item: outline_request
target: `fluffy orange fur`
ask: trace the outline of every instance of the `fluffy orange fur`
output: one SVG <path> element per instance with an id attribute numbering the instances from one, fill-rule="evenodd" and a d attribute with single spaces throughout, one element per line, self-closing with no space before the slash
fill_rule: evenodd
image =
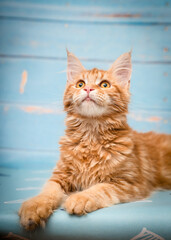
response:
<path id="1" fill-rule="evenodd" d="M 44 226 L 46 220 L 59 205 L 63 202 L 66 211 L 70 214 L 82 215 L 115 204 L 133 201 L 147 197 L 153 190 L 160 189 L 171 189 L 171 135 L 161 134 L 157 134 L 153 132 L 143 133 L 139 133 L 133 130 L 128 126 L 126 115 L 128 111 L 128 105 L 130 96 L 129 91 L 129 84 L 131 76 L 131 53 L 126 53 L 120 56 L 114 63 L 108 71 L 99 70 L 95 68 L 91 70 L 86 70 L 78 59 L 72 53 L 68 52 L 68 65 L 67 74 L 68 79 L 66 89 L 64 96 L 64 108 L 67 113 L 65 136 L 60 139 L 60 158 L 53 172 L 53 174 L 39 195 L 28 200 L 22 204 L 19 212 L 21 224 L 28 230 L 33 230 L 39 225 Z"/>

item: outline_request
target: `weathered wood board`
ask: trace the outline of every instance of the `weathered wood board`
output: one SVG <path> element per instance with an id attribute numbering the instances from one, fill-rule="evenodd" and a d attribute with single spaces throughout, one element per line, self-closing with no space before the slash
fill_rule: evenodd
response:
<path id="1" fill-rule="evenodd" d="M 125 1 L 106 1 L 102 0 L 96 1 L 86 0 L 88 1 L 68 0 L 59 1 L 51 0 L 47 1 L 33 0 L 20 1 L 16 0 L 0 0 L 0 7 L 0 134 L 0 163 L 3 167 L 5 163 L 9 166 L 18 166 L 29 160 L 40 165 L 41 159 L 44 166 L 54 164 L 58 156 L 58 142 L 65 129 L 64 121 L 65 115 L 63 111 L 62 100 L 66 82 L 66 47 L 77 55 L 82 61 L 85 67 L 90 68 L 95 67 L 107 69 L 118 56 L 124 52 L 133 49 L 133 71 L 131 83 L 132 96 L 128 118 L 130 125 L 135 129 L 141 131 L 154 131 L 171 133 L 171 57 L 171 1 L 150 0 L 138 1 L 133 0 Z"/>

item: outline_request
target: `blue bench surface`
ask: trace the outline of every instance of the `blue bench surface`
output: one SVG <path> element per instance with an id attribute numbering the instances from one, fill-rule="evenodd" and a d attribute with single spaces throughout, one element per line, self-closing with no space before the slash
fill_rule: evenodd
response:
<path id="1" fill-rule="evenodd" d="M 149 198 L 144 200 L 130 203 L 120 204 L 107 208 L 96 211 L 81 217 L 75 216 L 71 216 L 61 208 L 55 211 L 48 221 L 44 230 L 40 230 L 33 233 L 27 233 L 20 227 L 17 213 L 22 201 L 35 195 L 38 194 L 46 179 L 48 179 L 51 174 L 51 170 L 34 168 L 32 169 L 28 169 L 0 168 L 0 175 L 1 182 L 0 189 L 1 194 L 0 215 L 0 232 L 7 236 L 9 232 L 17 235 L 32 239 L 111 239 L 121 239 L 126 240 L 131 239 L 136 236 L 145 228 L 150 231 L 149 236 L 153 233 L 159 236 L 169 240 L 171 235 L 171 230 L 170 226 L 171 220 L 171 191 L 154 192 Z"/>

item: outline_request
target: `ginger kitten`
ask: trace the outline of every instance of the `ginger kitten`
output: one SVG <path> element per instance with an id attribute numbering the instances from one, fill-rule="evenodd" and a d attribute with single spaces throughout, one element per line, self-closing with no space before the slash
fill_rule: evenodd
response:
<path id="1" fill-rule="evenodd" d="M 126 53 L 122 55 L 116 60 L 108 71 L 100 70 L 95 68 L 91 70 L 86 70 L 78 59 L 71 53 L 67 51 L 68 57 L 67 82 L 66 89 L 64 96 L 64 108 L 67 113 L 65 136 L 60 139 L 60 157 L 52 176 L 46 184 L 40 194 L 24 202 L 19 211 L 20 221 L 26 230 L 32 230 L 39 226 L 44 226 L 46 220 L 63 201 L 66 211 L 70 214 L 82 215 L 114 204 L 133 201 L 147 197 L 153 190 L 160 189 L 171 189 L 171 135 L 157 134 L 153 132 L 143 133 L 139 133 L 133 130 L 128 126 L 126 117 L 130 95 L 129 90 L 129 86 L 132 68 L 131 63 L 131 53 Z"/>

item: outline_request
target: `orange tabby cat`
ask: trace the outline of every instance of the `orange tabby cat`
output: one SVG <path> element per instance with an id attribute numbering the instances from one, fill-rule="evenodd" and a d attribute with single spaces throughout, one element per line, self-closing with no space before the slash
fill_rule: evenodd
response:
<path id="1" fill-rule="evenodd" d="M 48 181 L 39 195 L 30 199 L 23 203 L 19 212 L 21 224 L 28 230 L 33 230 L 37 226 L 44 226 L 46 220 L 59 205 L 63 202 L 66 210 L 69 214 L 74 214 L 81 215 L 106 207 L 123 202 L 133 201 L 147 197 L 154 189 L 171 189 L 171 135 L 157 134 L 152 132 L 144 133 L 139 133 L 133 130 L 128 126 L 126 115 L 128 111 L 129 95 L 129 86 L 131 75 L 131 53 L 126 53 L 122 55 L 116 60 L 108 71 L 100 70 L 95 68 L 91 70 L 86 70 L 78 59 L 72 53 L 68 52 L 67 86 L 64 96 L 64 108 L 67 113 L 66 122 L 66 129 L 65 136 L 60 139 L 60 158 L 50 180 Z"/>

